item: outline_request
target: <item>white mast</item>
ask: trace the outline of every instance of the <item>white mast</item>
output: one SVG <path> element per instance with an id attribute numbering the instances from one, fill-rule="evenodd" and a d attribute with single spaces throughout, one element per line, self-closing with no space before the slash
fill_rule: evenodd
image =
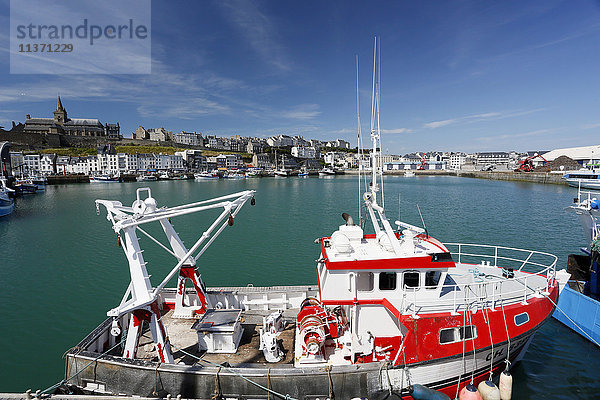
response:
<path id="1" fill-rule="evenodd" d="M 362 193 L 361 190 L 361 168 L 362 156 L 361 149 L 362 143 L 361 136 L 362 138 L 360 115 L 359 108 L 360 110 L 359 101 L 359 59 L 357 54 L 356 56 L 356 95 L 357 117 L 357 128 L 358 140 L 357 144 L 358 152 L 358 204 L 359 226 L 363 227 L 362 226 L 361 198 Z"/>
<path id="2" fill-rule="evenodd" d="M 372 221 L 375 232 L 378 237 L 385 236 L 395 254 L 400 255 L 401 250 L 399 242 L 385 214 L 384 208 L 377 203 L 377 193 L 379 190 L 379 186 L 377 182 L 377 176 L 383 174 L 379 167 L 381 147 L 380 137 L 381 137 L 379 118 L 379 81 L 380 69 L 378 61 L 378 40 L 375 36 L 373 63 L 373 80 L 372 99 L 371 130 L 372 150 L 371 155 L 372 173 L 372 177 L 369 191 L 365 192 L 364 196 L 364 201 Z"/>

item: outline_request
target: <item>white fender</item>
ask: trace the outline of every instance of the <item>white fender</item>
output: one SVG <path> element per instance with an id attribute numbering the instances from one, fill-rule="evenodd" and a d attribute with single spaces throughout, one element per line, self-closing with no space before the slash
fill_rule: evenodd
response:
<path id="1" fill-rule="evenodd" d="M 478 386 L 478 390 L 481 395 L 483 400 L 501 400 L 500 392 L 497 386 L 493 382 L 489 380 L 481 381 Z"/>
<path id="2" fill-rule="evenodd" d="M 513 378 L 509 371 L 503 371 L 500 376 L 499 385 L 500 396 L 501 400 L 511 400 L 512 394 L 512 390 Z"/>

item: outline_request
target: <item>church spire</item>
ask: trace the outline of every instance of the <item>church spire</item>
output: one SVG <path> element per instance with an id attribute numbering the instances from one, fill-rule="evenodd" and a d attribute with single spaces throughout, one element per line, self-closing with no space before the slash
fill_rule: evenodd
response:
<path id="1" fill-rule="evenodd" d="M 54 120 L 56 124 L 62 125 L 66 122 L 68 121 L 67 112 L 64 108 L 61 101 L 60 96 L 58 96 L 57 107 L 56 111 L 54 111 Z"/>

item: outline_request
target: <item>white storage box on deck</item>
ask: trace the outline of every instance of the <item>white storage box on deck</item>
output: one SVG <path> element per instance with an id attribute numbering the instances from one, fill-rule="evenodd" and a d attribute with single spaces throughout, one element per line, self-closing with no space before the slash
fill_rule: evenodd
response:
<path id="1" fill-rule="evenodd" d="M 198 338 L 199 350 L 205 350 L 209 353 L 236 353 L 243 331 L 240 320 L 242 309 L 209 309 L 202 317 L 192 325 L 192 329 L 196 330 L 198 334 Z"/>

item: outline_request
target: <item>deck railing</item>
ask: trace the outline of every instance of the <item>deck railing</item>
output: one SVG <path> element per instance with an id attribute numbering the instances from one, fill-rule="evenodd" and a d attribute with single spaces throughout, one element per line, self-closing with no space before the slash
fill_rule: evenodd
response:
<path id="1" fill-rule="evenodd" d="M 549 253 L 499 246 L 473 244 L 445 243 L 456 263 L 474 267 L 467 272 L 473 276 L 472 282 L 468 283 L 444 282 L 439 296 L 427 296 L 419 295 L 423 288 L 404 288 L 404 296 L 400 312 L 404 314 L 411 314 L 417 318 L 419 313 L 444 312 L 458 313 L 468 310 L 474 311 L 482 308 L 495 309 L 500 307 L 518 303 L 527 304 L 532 297 L 540 297 L 549 292 L 554 283 L 556 271 L 557 257 Z M 514 277 L 501 276 L 503 272 L 510 273 L 509 268 L 514 272 Z M 490 267 L 494 273 L 490 274 Z"/>

